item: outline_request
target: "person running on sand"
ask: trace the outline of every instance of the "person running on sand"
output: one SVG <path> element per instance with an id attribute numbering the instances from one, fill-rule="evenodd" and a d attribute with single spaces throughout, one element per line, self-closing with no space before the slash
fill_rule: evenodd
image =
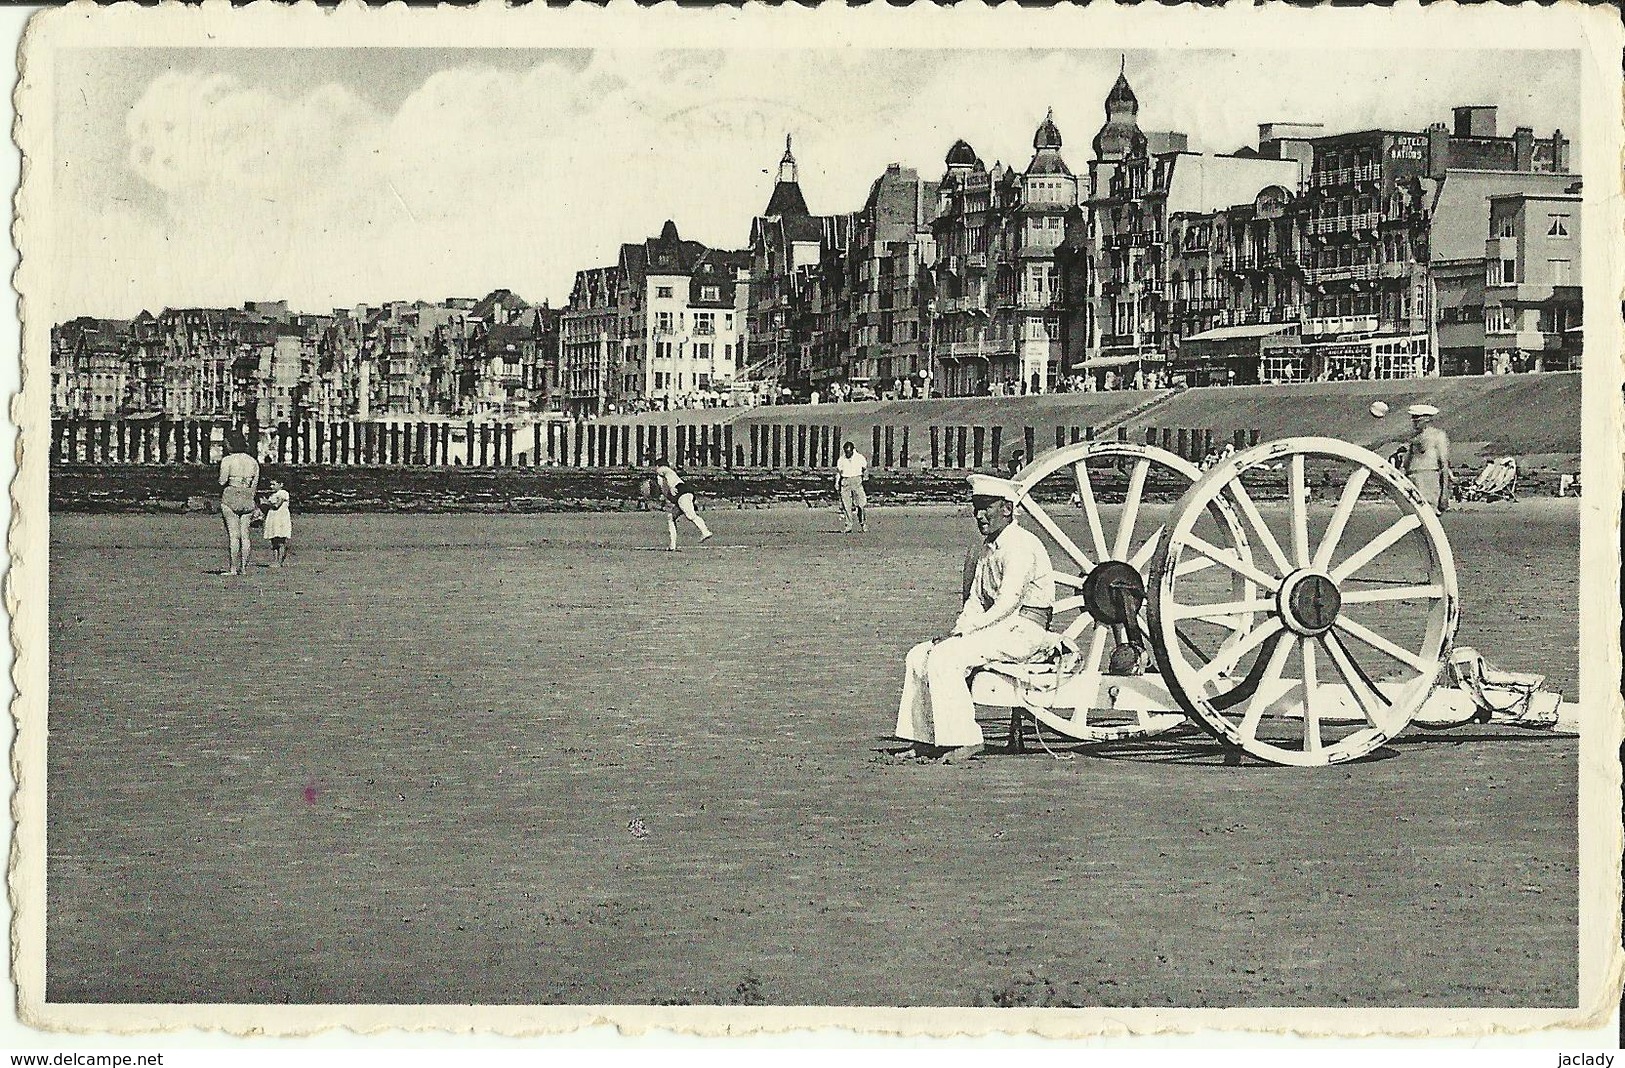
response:
<path id="1" fill-rule="evenodd" d="M 669 551 L 678 551 L 678 530 L 676 520 L 679 515 L 686 517 L 700 534 L 701 544 L 714 535 L 705 522 L 696 512 L 695 486 L 685 480 L 662 458 L 655 467 L 655 480 L 667 515 Z"/>
<path id="2" fill-rule="evenodd" d="M 836 460 L 836 486 L 844 523 L 843 533 L 852 533 L 854 526 L 854 518 L 859 532 L 866 532 L 866 496 L 864 486 L 864 477 L 869 465 L 867 459 L 857 451 L 853 442 L 848 441 L 843 444 L 840 457 Z"/>
<path id="3" fill-rule="evenodd" d="M 223 575 L 241 575 L 245 573 L 251 556 L 250 526 L 257 507 L 255 495 L 259 477 L 259 465 L 251 453 L 241 432 L 233 427 L 225 433 L 225 453 L 220 464 L 218 481 L 222 489 L 220 511 L 227 539 L 229 566 Z"/>
<path id="4" fill-rule="evenodd" d="M 270 479 L 271 492 L 264 501 L 263 510 L 265 514 L 263 536 L 270 542 L 273 552 L 272 568 L 281 568 L 286 561 L 288 541 L 291 537 L 291 496 L 280 479 Z"/>

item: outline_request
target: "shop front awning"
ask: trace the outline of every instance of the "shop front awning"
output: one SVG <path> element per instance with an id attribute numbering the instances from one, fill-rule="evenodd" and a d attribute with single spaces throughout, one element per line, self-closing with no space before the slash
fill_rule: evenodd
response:
<path id="1" fill-rule="evenodd" d="M 1274 335 L 1299 328 L 1296 323 L 1290 324 L 1258 324 L 1218 327 L 1183 338 L 1181 342 L 1238 340 L 1245 339 L 1256 339 Z"/>
<path id="2" fill-rule="evenodd" d="M 1160 352 L 1149 352 L 1147 353 L 1136 353 L 1105 355 L 1088 359 L 1079 366 L 1086 370 L 1116 367 L 1141 363 L 1164 363 L 1165 357 Z"/>

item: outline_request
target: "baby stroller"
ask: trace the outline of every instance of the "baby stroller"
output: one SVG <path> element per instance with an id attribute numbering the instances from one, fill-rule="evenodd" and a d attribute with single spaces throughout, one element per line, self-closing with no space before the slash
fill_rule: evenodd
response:
<path id="1" fill-rule="evenodd" d="M 1515 501 L 1518 476 L 1518 464 L 1514 457 L 1507 456 L 1490 461 L 1473 482 L 1462 487 L 1459 498 L 1464 501 Z"/>

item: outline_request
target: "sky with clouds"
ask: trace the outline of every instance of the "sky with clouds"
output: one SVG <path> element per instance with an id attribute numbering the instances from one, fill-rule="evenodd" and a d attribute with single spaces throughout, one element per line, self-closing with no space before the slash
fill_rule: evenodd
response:
<path id="1" fill-rule="evenodd" d="M 144 308 L 237 305 L 248 299 L 286 299 L 301 311 L 403 299 L 479 296 L 502 285 L 533 301 L 565 302 L 576 269 L 614 262 L 619 244 L 656 233 L 669 217 L 685 236 L 724 248 L 745 245 L 751 216 L 766 204 L 786 132 L 793 133 L 803 191 L 815 213 L 858 209 L 874 177 L 893 161 L 938 178 L 948 145 L 964 136 L 986 161 L 1027 162 L 1034 128 L 1051 106 L 1066 143 L 1062 155 L 1080 172 L 1122 57 L 1117 51 L 807 51 L 661 52 L 411 49 L 80 49 L 58 53 L 55 83 L 56 315 L 129 316 Z M 1577 57 L 1565 52 L 1315 52 L 1130 51 L 1125 58 L 1144 128 L 1186 130 L 1196 150 L 1229 151 L 1254 142 L 1260 121 L 1320 121 L 1332 132 L 1377 127 L 1420 130 L 1458 104 L 1499 104 L 1501 133 L 1528 124 L 1541 136 L 1580 129 Z"/>

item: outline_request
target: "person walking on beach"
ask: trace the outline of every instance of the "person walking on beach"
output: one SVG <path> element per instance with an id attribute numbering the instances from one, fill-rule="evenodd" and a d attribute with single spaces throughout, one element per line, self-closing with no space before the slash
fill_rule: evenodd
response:
<path id="1" fill-rule="evenodd" d="M 1404 467 L 1405 473 L 1416 486 L 1422 496 L 1438 514 L 1448 509 L 1452 493 L 1452 479 L 1450 467 L 1450 445 L 1448 434 L 1432 424 L 1441 411 L 1431 404 L 1418 403 L 1409 406 L 1407 411 L 1412 423 L 1409 432 L 1400 431 L 1379 439 L 1373 446 L 1404 443 L 1407 447 Z"/>
<path id="2" fill-rule="evenodd" d="M 843 533 L 852 533 L 855 519 L 858 532 L 866 532 L 866 496 L 864 486 L 864 477 L 869 465 L 863 454 L 857 452 L 855 446 L 850 440 L 843 444 L 841 453 L 836 462 L 836 486 L 842 512 L 844 525 Z"/>
<path id="3" fill-rule="evenodd" d="M 291 537 L 291 496 L 280 479 L 271 479 L 269 484 L 271 490 L 262 507 L 265 516 L 263 535 L 270 543 L 273 553 L 272 568 L 281 568 L 286 561 L 288 541 Z"/>
<path id="4" fill-rule="evenodd" d="M 695 486 L 684 480 L 669 464 L 665 459 L 661 459 L 655 466 L 655 480 L 667 515 L 669 551 L 678 551 L 678 531 L 676 519 L 680 515 L 686 517 L 700 534 L 700 544 L 712 538 L 713 533 L 696 511 Z"/>
<path id="5" fill-rule="evenodd" d="M 255 495 L 259 477 L 259 465 L 250 451 L 243 434 L 234 427 L 225 431 L 225 453 L 220 464 L 218 481 L 222 488 L 220 511 L 227 539 L 229 567 L 222 575 L 245 575 L 251 553 L 250 526 L 257 507 Z"/>

